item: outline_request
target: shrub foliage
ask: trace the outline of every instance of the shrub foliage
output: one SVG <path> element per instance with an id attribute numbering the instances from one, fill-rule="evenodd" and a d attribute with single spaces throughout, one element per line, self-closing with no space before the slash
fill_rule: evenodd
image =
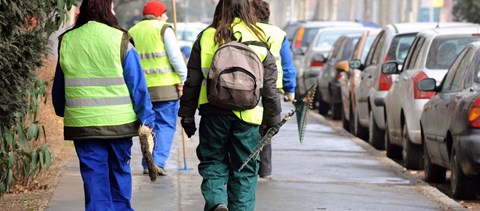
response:
<path id="1" fill-rule="evenodd" d="M 0 138 L 0 197 L 16 183 L 28 184 L 40 172 L 49 167 L 51 160 L 51 155 L 46 142 L 46 135 L 42 125 L 38 122 L 37 117 L 39 110 L 39 103 L 45 102 L 46 92 L 46 83 L 36 76 L 35 72 L 41 65 L 48 52 L 48 37 L 54 32 L 58 30 L 67 16 L 67 12 L 77 0 L 0 0 L 0 91 Z"/>

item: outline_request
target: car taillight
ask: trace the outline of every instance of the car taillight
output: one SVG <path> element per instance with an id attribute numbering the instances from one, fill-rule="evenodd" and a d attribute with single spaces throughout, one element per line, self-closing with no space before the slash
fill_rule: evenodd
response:
<path id="1" fill-rule="evenodd" d="M 312 57 L 310 65 L 312 67 L 323 67 L 325 65 L 324 58 L 324 57 L 320 55 L 316 55 Z"/>
<path id="2" fill-rule="evenodd" d="M 414 99 L 429 99 L 436 93 L 432 91 L 422 91 L 417 88 L 418 83 L 423 79 L 424 79 L 429 77 L 423 71 L 419 71 L 419 72 L 412 76 L 413 84 Z"/>
<path id="3" fill-rule="evenodd" d="M 386 74 L 380 73 L 379 84 L 378 88 L 380 92 L 381 91 L 388 91 L 391 87 L 393 83 L 391 76 Z"/>
<path id="4" fill-rule="evenodd" d="M 305 29 L 302 26 L 298 31 L 295 41 L 295 48 L 300 48 L 301 46 L 302 38 L 304 34 Z"/>
<path id="5" fill-rule="evenodd" d="M 480 128 L 480 97 L 477 97 L 470 106 L 468 116 L 469 126 L 475 128 Z"/>

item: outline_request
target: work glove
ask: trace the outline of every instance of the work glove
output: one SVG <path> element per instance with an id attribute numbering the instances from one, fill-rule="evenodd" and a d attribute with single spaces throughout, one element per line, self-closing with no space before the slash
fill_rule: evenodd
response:
<path id="1" fill-rule="evenodd" d="M 261 125 L 259 128 L 259 133 L 260 137 L 262 137 L 263 138 L 271 127 L 268 127 L 264 125 Z M 275 136 L 278 132 L 278 128 L 272 131 L 274 133 L 271 133 L 271 137 Z"/>
<path id="2" fill-rule="evenodd" d="M 181 120 L 181 124 L 184 129 L 184 130 L 188 137 L 189 138 L 195 134 L 196 130 L 195 121 L 194 117 L 182 117 Z"/>
<path id="3" fill-rule="evenodd" d="M 284 96 L 284 100 L 285 102 L 289 102 L 293 101 L 295 97 L 295 93 L 286 93 Z"/>

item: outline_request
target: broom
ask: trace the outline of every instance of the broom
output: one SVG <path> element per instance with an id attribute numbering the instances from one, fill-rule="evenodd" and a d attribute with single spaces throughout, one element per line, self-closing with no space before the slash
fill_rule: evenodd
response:
<path id="1" fill-rule="evenodd" d="M 141 149 L 142 154 L 147 166 L 149 175 L 151 182 L 155 182 L 157 177 L 157 169 L 153 159 L 152 154 L 154 144 L 153 139 L 153 132 L 149 127 L 145 125 L 141 125 L 138 132 L 139 133 L 139 137 Z"/>

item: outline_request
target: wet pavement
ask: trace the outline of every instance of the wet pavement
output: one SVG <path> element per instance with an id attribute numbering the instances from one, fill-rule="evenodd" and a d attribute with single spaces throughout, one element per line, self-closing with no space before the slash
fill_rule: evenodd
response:
<path id="1" fill-rule="evenodd" d="M 397 164 L 386 157 L 363 141 L 345 133 L 342 129 L 330 127 L 322 117 L 312 112 L 308 117 L 308 122 L 303 143 L 299 143 L 295 117 L 287 122 L 273 140 L 273 180 L 259 180 L 257 195 L 256 210 L 447 210 L 464 210 L 463 207 L 437 190 L 410 174 Z M 169 176 L 157 178 L 157 182 L 150 183 L 148 176 L 142 174 L 140 162 L 140 149 L 136 138 L 132 149 L 133 195 L 132 204 L 136 210 L 202 210 L 204 202 L 200 190 L 201 178 L 196 169 L 198 161 L 195 155 L 195 148 L 198 143 L 198 136 L 193 136 L 187 143 L 186 169 L 183 157 L 182 139 L 178 131 L 171 156 L 166 166 Z M 77 159 L 73 159 L 67 166 L 48 206 L 47 210 L 83 210 L 83 189 Z M 293 108 L 290 104 L 283 104 L 285 114 Z"/>

